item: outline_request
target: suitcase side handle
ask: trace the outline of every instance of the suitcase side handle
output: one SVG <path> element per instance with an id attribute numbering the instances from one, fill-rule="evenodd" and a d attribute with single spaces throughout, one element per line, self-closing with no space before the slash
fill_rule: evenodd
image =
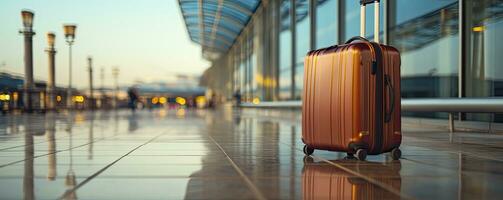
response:
<path id="1" fill-rule="evenodd" d="M 389 92 L 388 92 L 390 103 L 390 111 L 385 113 L 385 121 L 386 123 L 390 121 L 391 119 L 392 113 L 394 112 L 395 104 L 395 97 L 394 88 L 392 84 L 392 82 L 390 76 L 386 74 L 384 77 L 384 80 L 386 87 L 389 87 Z"/>

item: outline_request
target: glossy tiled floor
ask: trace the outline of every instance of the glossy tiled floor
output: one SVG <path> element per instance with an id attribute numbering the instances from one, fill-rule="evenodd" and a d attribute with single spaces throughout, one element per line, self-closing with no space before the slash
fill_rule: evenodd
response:
<path id="1" fill-rule="evenodd" d="M 300 111 L 254 110 L 233 111 L 227 108 L 214 111 L 194 110 L 167 110 L 141 111 L 133 115 L 127 111 L 113 112 L 12 115 L 0 116 L 0 199 L 162 199 L 373 199 L 500 199 L 503 194 L 503 136 L 483 133 L 457 133 L 450 135 L 442 130 L 405 124 L 404 130 L 403 159 L 394 162 L 386 155 L 368 157 L 368 161 L 344 160 L 345 153 L 316 151 L 313 157 L 304 157 L 300 137 Z"/>

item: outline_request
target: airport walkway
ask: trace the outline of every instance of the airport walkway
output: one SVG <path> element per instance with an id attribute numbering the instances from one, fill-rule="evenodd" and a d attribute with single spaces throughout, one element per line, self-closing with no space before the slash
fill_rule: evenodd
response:
<path id="1" fill-rule="evenodd" d="M 304 157 L 302 150 L 300 118 L 300 111 L 251 109 L 239 111 L 229 109 L 207 110 L 182 110 L 167 110 L 140 111 L 134 114 L 128 111 L 88 112 L 0 116 L 0 199 L 53 199 L 58 198 L 73 199 L 329 199 L 499 199 L 503 194 L 503 135 L 480 133 L 456 133 L 450 136 L 447 131 L 424 126 L 404 125 L 403 159 L 396 161 L 385 155 L 367 157 L 368 161 L 345 160 L 343 153 L 316 151 L 313 157 Z"/>

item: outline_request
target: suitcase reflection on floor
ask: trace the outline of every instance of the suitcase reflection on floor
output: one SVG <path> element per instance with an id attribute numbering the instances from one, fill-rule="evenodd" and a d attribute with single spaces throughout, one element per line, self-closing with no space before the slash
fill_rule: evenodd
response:
<path id="1" fill-rule="evenodd" d="M 304 166 L 302 172 L 302 181 L 303 199 L 366 199 L 400 199 L 400 196 L 367 181 L 326 162 L 313 162 L 311 157 L 306 156 Z M 400 173 L 401 165 L 400 161 L 396 161 L 388 163 L 365 162 L 363 163 L 356 160 L 346 160 L 340 159 L 331 161 L 379 182 L 379 183 L 400 192 L 401 186 L 401 180 Z"/>

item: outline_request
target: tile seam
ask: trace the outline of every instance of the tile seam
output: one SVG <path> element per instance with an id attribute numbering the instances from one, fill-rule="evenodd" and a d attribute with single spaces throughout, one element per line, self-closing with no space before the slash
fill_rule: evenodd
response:
<path id="1" fill-rule="evenodd" d="M 262 200 L 266 199 L 264 196 L 256 186 L 244 173 L 230 157 L 220 145 L 216 142 L 212 136 L 208 135 L 208 136 L 217 146 L 225 155 L 231 164 L 238 173 L 242 178 L 256 197 L 257 199 L 261 199 Z"/>
<path id="2" fill-rule="evenodd" d="M 46 156 L 63 152 L 78 148 L 89 145 L 89 144 L 97 142 L 110 138 L 115 137 L 113 136 L 106 138 L 101 138 L 88 143 L 83 144 L 70 148 L 62 150 L 58 150 L 53 153 L 50 153 L 33 156 L 33 159 Z M 12 165 L 23 162 L 29 159 L 24 159 L 22 160 L 14 161 L 6 164 L 0 165 L 0 168 L 6 167 Z"/>
<path id="3" fill-rule="evenodd" d="M 68 190 L 59 198 L 57 199 L 65 199 L 81 187 L 102 173 L 119 161 L 133 152 L 142 147 L 148 144 L 153 141 L 165 133 L 162 133 L 154 137 L 142 144 L 134 148 L 114 161 L 110 163 L 104 167 L 87 178 L 76 186 L 70 190 Z"/>

